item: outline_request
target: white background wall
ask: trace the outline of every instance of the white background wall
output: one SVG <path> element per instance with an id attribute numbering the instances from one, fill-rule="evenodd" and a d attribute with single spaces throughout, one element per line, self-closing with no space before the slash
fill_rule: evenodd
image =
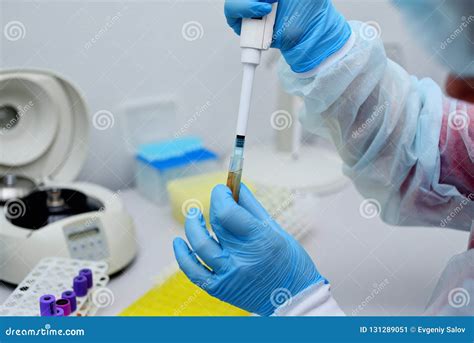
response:
<path id="1" fill-rule="evenodd" d="M 199 120 L 193 121 L 187 132 L 202 136 L 210 147 L 220 153 L 226 153 L 233 142 L 233 138 L 240 85 L 241 72 L 238 40 L 227 26 L 223 14 L 223 1 L 179 1 L 167 0 L 145 1 L 35 1 L 1 0 L 0 23 L 18 20 L 24 24 L 26 36 L 19 41 L 9 41 L 2 35 L 0 49 L 0 65 L 4 68 L 36 68 L 49 69 L 63 75 L 81 89 L 90 109 L 90 116 L 100 110 L 112 111 L 115 119 L 114 127 L 101 132 L 91 127 L 90 137 L 91 151 L 80 178 L 102 184 L 112 188 L 126 188 L 133 180 L 133 159 L 130 148 L 138 138 L 152 136 L 159 138 L 171 137 L 197 115 Z M 417 45 L 407 33 L 398 13 L 385 1 L 340 0 L 335 2 L 347 18 L 378 22 L 382 30 L 382 38 L 393 47 L 394 42 L 396 53 L 409 71 L 420 76 L 430 76 L 439 82 L 443 81 L 444 73 Z M 270 140 L 273 134 L 270 124 L 270 115 L 277 107 L 276 91 L 278 86 L 273 53 L 266 56 L 269 61 L 258 71 L 256 94 L 250 128 L 249 138 L 258 136 L 262 140 Z M 188 42 L 182 35 L 183 24 L 197 20 L 202 26 L 202 38 Z M 142 126 L 140 106 L 149 102 L 154 116 L 153 123 Z M 159 99 L 172 102 L 171 109 L 159 110 Z M 130 135 L 131 130 L 139 134 Z"/>

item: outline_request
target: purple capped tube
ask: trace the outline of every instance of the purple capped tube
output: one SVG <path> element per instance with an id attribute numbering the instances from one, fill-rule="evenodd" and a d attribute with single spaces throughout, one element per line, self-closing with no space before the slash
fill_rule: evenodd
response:
<path id="1" fill-rule="evenodd" d="M 88 288 L 92 288 L 93 284 L 93 274 L 91 269 L 89 269 L 85 268 L 85 269 L 80 270 L 79 275 L 82 275 L 86 277 L 87 279 L 87 286 Z"/>
<path id="2" fill-rule="evenodd" d="M 56 312 L 56 300 L 54 296 L 50 294 L 46 294 L 46 295 L 41 296 L 39 300 L 40 304 L 40 315 L 43 316 L 54 316 Z"/>
<path id="3" fill-rule="evenodd" d="M 63 309 L 58 307 L 57 307 L 55 312 L 55 316 L 57 317 L 61 317 L 65 316 L 65 313 Z"/>
<path id="4" fill-rule="evenodd" d="M 68 290 L 62 293 L 62 299 L 66 299 L 69 300 L 71 311 L 72 312 L 76 311 L 77 307 L 77 301 L 75 292 L 71 290 Z"/>
<path id="5" fill-rule="evenodd" d="M 88 290 L 87 283 L 87 279 L 86 277 L 82 275 L 79 275 L 75 277 L 73 281 L 73 288 L 75 293 L 77 297 L 82 297 L 87 295 Z"/>
<path id="6" fill-rule="evenodd" d="M 69 316 L 71 313 L 71 305 L 68 299 L 60 299 L 56 301 L 56 307 L 63 310 L 64 316 Z"/>

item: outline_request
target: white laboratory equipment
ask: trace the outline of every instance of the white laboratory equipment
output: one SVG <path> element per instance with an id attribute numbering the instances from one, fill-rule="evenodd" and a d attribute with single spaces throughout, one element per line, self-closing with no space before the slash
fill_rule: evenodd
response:
<path id="1" fill-rule="evenodd" d="M 262 51 L 270 49 L 273 38 L 273 30 L 276 19 L 277 11 L 277 3 L 272 4 L 272 10 L 267 16 L 260 18 L 243 19 L 240 39 L 241 53 L 241 59 L 243 70 L 242 86 L 241 90 L 234 151 L 231 158 L 227 182 L 227 186 L 231 189 L 234 198 L 237 202 L 239 197 L 243 165 L 245 140 L 252 96 L 254 79 L 256 68 L 261 62 Z"/>
<path id="2" fill-rule="evenodd" d="M 278 110 L 272 114 L 270 121 L 275 130 L 275 140 L 270 144 L 256 146 L 249 148 L 246 154 L 246 165 L 245 176 L 256 183 L 270 187 L 286 189 L 293 193 L 323 195 L 338 191 L 348 183 L 348 179 L 343 175 L 343 163 L 331 143 L 304 131 L 298 119 L 298 113 L 302 110 L 303 102 L 300 98 L 289 95 L 280 88 Z"/>
<path id="3" fill-rule="evenodd" d="M 26 70 L 5 70 L 0 73 L 0 185 L 0 280 L 15 284 L 19 283 L 42 258 L 49 257 L 64 257 L 108 262 L 110 273 L 117 272 L 129 264 L 136 254 L 136 246 L 134 224 L 124 207 L 119 195 L 95 184 L 74 181 L 82 166 L 88 150 L 88 114 L 85 102 L 77 90 L 70 82 L 49 72 Z"/>

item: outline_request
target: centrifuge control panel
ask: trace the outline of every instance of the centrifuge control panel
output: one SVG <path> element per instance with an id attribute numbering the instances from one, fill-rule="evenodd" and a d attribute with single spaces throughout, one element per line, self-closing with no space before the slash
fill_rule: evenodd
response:
<path id="1" fill-rule="evenodd" d="M 92 223 L 79 223 L 75 225 L 70 225 L 64 228 L 64 233 L 67 243 L 70 255 L 71 258 L 93 260 L 103 260 L 108 258 L 109 256 L 108 248 L 104 232 L 98 220 Z"/>

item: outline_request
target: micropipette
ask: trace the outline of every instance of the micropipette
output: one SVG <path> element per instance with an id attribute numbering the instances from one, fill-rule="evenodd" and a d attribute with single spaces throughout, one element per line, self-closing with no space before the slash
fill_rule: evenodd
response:
<path id="1" fill-rule="evenodd" d="M 240 187 L 244 156 L 244 147 L 253 88 L 253 84 L 256 67 L 260 64 L 262 51 L 270 49 L 273 38 L 273 28 L 276 20 L 277 4 L 274 2 L 272 12 L 265 17 L 254 19 L 243 19 L 242 25 L 240 45 L 242 49 L 241 57 L 241 61 L 243 65 L 243 76 L 237 125 L 235 145 L 233 154 L 231 158 L 227 182 L 227 186 L 232 190 L 233 197 L 237 203 L 239 199 Z"/>

